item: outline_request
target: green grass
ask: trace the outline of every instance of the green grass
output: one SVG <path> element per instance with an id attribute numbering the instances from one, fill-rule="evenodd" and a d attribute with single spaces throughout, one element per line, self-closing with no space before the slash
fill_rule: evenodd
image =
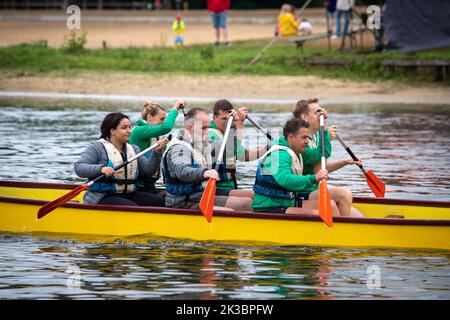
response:
<path id="1" fill-rule="evenodd" d="M 394 73 L 378 67 L 378 60 L 383 59 L 450 59 L 450 50 L 427 51 L 411 54 L 397 52 L 375 53 L 342 52 L 311 48 L 305 49 L 304 58 L 319 57 L 333 59 L 345 59 L 349 63 L 344 66 L 320 67 L 303 64 L 294 45 L 280 41 L 263 55 L 259 62 L 255 64 L 250 68 L 244 68 L 260 51 L 269 42 L 257 41 L 237 42 L 229 47 L 215 47 L 208 45 L 191 46 L 177 51 L 170 48 L 137 48 L 94 50 L 83 50 L 72 51 L 65 49 L 48 48 L 45 43 L 24 44 L 0 48 L 0 71 L 12 71 L 16 74 L 38 74 L 53 73 L 66 76 L 74 76 L 84 71 L 97 72 L 137 72 L 150 74 L 159 73 L 184 74 L 211 74 L 234 75 L 244 74 L 253 75 L 313 75 L 336 78 L 358 80 L 382 80 L 389 79 L 411 81 L 425 81 L 434 80 L 434 74 L 411 72 L 403 71 Z M 355 62 L 362 58 L 366 62 Z"/>

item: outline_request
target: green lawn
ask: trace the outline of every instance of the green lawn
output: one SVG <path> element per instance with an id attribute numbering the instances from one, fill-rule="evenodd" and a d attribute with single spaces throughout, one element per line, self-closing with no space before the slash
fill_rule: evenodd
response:
<path id="1" fill-rule="evenodd" d="M 304 58 L 317 57 L 335 59 L 345 59 L 349 63 L 344 66 L 311 66 L 303 63 L 294 45 L 281 40 L 264 54 L 258 63 L 249 68 L 244 68 L 260 51 L 269 41 L 259 41 L 234 42 L 230 47 L 216 47 L 208 45 L 191 46 L 177 51 L 171 48 L 129 48 L 123 49 L 89 50 L 83 49 L 75 50 L 48 48 L 45 42 L 30 44 L 24 44 L 0 48 L 0 70 L 7 71 L 12 71 L 16 74 L 32 74 L 53 73 L 66 76 L 73 76 L 85 71 L 96 72 L 103 72 L 107 71 L 122 72 L 189 74 L 212 74 L 235 75 L 241 74 L 260 75 L 316 75 L 320 76 L 347 79 L 379 80 L 390 79 L 405 81 L 434 81 L 434 74 L 422 73 L 411 71 L 390 72 L 378 66 L 379 59 L 450 59 L 450 49 L 445 50 L 427 51 L 411 54 L 407 54 L 399 52 L 377 53 L 366 53 L 331 51 L 324 49 L 305 49 Z M 356 62 L 362 58 L 365 62 Z"/>

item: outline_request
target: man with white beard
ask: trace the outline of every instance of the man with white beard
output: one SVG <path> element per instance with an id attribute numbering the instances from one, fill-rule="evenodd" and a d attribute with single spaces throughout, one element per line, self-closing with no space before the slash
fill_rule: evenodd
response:
<path id="1" fill-rule="evenodd" d="M 199 208 L 199 202 L 202 196 L 206 183 L 209 178 L 219 180 L 219 175 L 217 171 L 212 168 L 212 161 L 211 154 L 212 146 L 209 135 L 210 119 L 207 111 L 201 108 L 193 108 L 186 114 L 185 121 L 185 129 L 180 131 L 177 136 L 168 144 L 162 160 L 164 178 L 166 185 L 166 194 L 165 203 L 166 207 L 197 209 Z M 234 197 L 216 196 L 215 201 L 215 206 L 233 208 L 236 199 L 231 199 Z"/>

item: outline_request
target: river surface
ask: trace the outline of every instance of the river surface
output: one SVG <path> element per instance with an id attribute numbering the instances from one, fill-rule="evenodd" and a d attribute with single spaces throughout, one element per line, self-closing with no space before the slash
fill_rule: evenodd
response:
<path id="1" fill-rule="evenodd" d="M 403 250 L 290 247 L 193 242 L 169 239 L 153 239 L 143 244 L 136 244 L 126 239 L 98 243 L 98 239 L 57 238 L 50 236 L 17 235 L 2 233 L 0 237 L 0 299 L 125 299 L 339 299 L 450 299 L 450 252 L 430 250 Z M 331 112 L 330 123 L 339 125 L 341 136 L 357 155 L 362 158 L 364 165 L 387 183 L 387 198 L 450 200 L 450 120 L 450 112 L 423 108 L 418 113 L 394 108 L 351 109 Z M 73 165 L 88 143 L 98 139 L 101 120 L 109 112 L 102 109 L 4 107 L 0 107 L 0 159 L 1 163 L 0 180 L 82 183 L 73 171 Z M 349 166 L 332 174 L 331 185 L 348 185 L 355 195 L 372 196 L 364 177 L 357 167 Z M 254 108 L 252 118 L 275 133 L 289 117 L 289 112 L 274 110 L 265 111 Z M 248 189 L 253 184 L 256 162 L 238 164 L 239 184 Z M 264 140 L 257 130 L 247 125 L 245 139 L 253 144 L 256 139 Z M 340 145 L 333 140 L 333 160 L 348 157 Z M 133 122 L 137 119 L 140 110 L 126 109 Z M 177 120 L 178 129 L 184 124 L 180 116 Z"/>

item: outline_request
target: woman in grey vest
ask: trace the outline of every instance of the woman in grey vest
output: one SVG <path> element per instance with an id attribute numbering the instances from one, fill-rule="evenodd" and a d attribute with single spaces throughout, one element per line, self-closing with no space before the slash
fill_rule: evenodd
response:
<path id="1" fill-rule="evenodd" d="M 101 134 L 100 139 L 88 146 L 74 166 L 75 171 L 78 176 L 91 180 L 102 174 L 106 174 L 105 178 L 94 184 L 88 189 L 84 197 L 84 203 L 95 204 L 143 206 L 164 206 L 164 199 L 154 194 L 146 192 L 141 192 L 136 190 L 136 181 L 139 174 L 150 175 L 154 174 L 159 168 L 162 154 L 161 151 L 168 140 L 164 138 L 158 141 L 160 145 L 155 148 L 151 158 L 140 157 L 135 161 L 130 162 L 128 165 L 116 171 L 112 169 L 140 152 L 139 146 L 128 144 L 131 131 L 131 126 L 128 116 L 122 113 L 110 113 L 104 119 L 101 125 Z"/>

